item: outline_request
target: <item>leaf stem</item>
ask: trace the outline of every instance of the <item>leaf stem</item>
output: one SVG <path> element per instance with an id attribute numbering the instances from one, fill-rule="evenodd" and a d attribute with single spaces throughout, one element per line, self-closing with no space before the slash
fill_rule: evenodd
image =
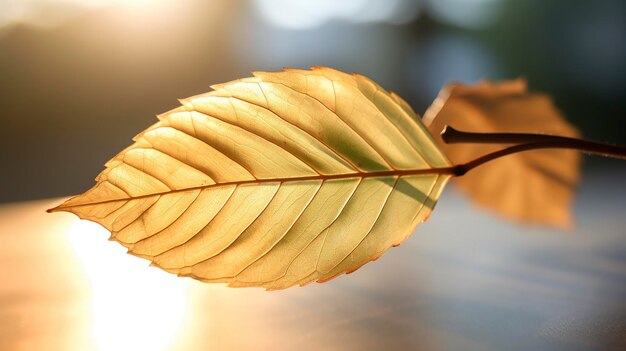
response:
<path id="1" fill-rule="evenodd" d="M 466 173 L 472 169 L 485 163 L 507 155 L 530 150 L 541 149 L 572 149 L 591 154 L 595 154 L 607 157 L 626 159 L 626 147 L 574 138 L 539 134 L 517 133 L 478 133 L 466 132 L 457 130 L 450 126 L 446 126 L 440 135 L 445 143 L 471 143 L 494 144 L 517 144 L 482 156 L 467 163 L 456 165 L 454 168 L 454 176 L 460 176 Z"/>

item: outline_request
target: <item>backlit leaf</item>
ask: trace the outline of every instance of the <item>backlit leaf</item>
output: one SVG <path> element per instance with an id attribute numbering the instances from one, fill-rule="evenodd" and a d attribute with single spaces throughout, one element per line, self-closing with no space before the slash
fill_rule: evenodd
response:
<path id="1" fill-rule="evenodd" d="M 309 70 L 287 70 L 275 73 L 258 72 L 252 77 L 214 86 L 214 91 L 182 100 L 182 106 L 160 115 L 158 122 L 134 138 L 135 143 L 106 163 L 106 169 L 96 178 L 97 184 L 85 193 L 70 199 L 52 211 L 68 211 L 101 224 L 112 232 L 112 238 L 128 248 L 130 253 L 148 259 L 166 271 L 208 282 L 225 282 L 232 286 L 258 286 L 275 289 L 327 280 L 343 273 L 352 271 L 382 255 L 388 248 L 399 244 L 429 215 L 449 176 L 432 170 L 451 166 L 414 112 L 401 98 L 384 90 L 366 77 L 346 74 L 326 67 Z"/>
<path id="2" fill-rule="evenodd" d="M 568 123 L 546 95 L 528 92 L 525 80 L 516 80 L 499 83 L 483 82 L 474 86 L 452 84 L 444 88 L 438 97 L 425 114 L 424 121 L 453 164 L 463 163 L 502 148 L 507 145 L 487 144 L 444 144 L 439 135 L 445 125 L 451 125 L 460 130 L 485 133 L 538 133 L 574 137 L 579 137 L 578 131 Z M 550 224 L 559 227 L 570 227 L 572 222 L 570 209 L 575 189 L 579 181 L 579 156 L 577 151 L 559 149 L 529 151 L 512 155 L 489 162 L 456 179 L 455 184 L 475 201 L 507 217 L 525 222 Z"/>

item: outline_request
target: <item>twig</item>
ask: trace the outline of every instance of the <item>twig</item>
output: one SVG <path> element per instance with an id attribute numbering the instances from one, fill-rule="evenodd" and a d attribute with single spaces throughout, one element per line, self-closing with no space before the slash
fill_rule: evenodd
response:
<path id="1" fill-rule="evenodd" d="M 466 173 L 472 169 L 485 163 L 510 154 L 531 150 L 540 149 L 572 149 L 591 154 L 595 154 L 607 157 L 626 159 L 626 147 L 596 142 L 580 139 L 557 136 L 537 134 L 517 133 L 475 133 L 460 131 L 455 129 L 450 126 L 446 126 L 440 135 L 445 143 L 470 143 L 493 144 L 518 144 L 482 156 L 469 162 L 454 166 L 454 176 L 460 176 Z"/>

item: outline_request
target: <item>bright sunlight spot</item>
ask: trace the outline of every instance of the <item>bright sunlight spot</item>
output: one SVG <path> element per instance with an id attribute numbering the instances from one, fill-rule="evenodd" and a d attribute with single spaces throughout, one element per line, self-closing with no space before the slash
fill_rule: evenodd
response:
<path id="1" fill-rule="evenodd" d="M 2 5 L 2 11 L 0 11 L 0 29 L 6 26 L 14 24 L 26 24 L 39 27 L 49 27 L 58 25 L 72 18 L 81 13 L 95 8 L 114 7 L 123 10 L 155 5 L 162 3 L 166 0 L 66 0 L 62 1 L 54 0 L 6 0 L 0 2 Z"/>
<path id="2" fill-rule="evenodd" d="M 76 220 L 70 227 L 68 235 L 72 246 L 83 265 L 91 285 L 93 335 L 96 344 L 100 350 L 163 350 L 168 348 L 181 328 L 185 312 L 187 296 L 187 281 L 149 266 L 147 261 L 126 254 L 124 248 L 118 244 L 106 241 L 109 232 L 97 224 L 88 221 Z"/>

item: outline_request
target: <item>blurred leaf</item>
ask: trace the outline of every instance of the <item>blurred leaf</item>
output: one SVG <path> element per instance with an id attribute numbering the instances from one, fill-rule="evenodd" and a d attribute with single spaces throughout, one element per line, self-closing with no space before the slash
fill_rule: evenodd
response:
<path id="1" fill-rule="evenodd" d="M 461 130 L 488 133 L 539 133 L 573 137 L 579 137 L 578 131 L 566 121 L 547 95 L 527 92 L 526 81 L 520 79 L 498 83 L 484 82 L 474 86 L 451 84 L 444 88 L 425 114 L 424 121 L 450 160 L 456 164 L 467 162 L 487 153 L 501 149 L 504 145 L 488 144 L 444 144 L 439 135 L 446 124 Z M 506 217 L 525 222 L 547 224 L 563 228 L 573 225 L 570 210 L 574 191 L 579 181 L 579 156 L 577 151 L 558 149 L 532 151 L 511 155 L 488 163 L 455 180 L 456 185 L 476 202 Z"/>
<path id="2" fill-rule="evenodd" d="M 166 271 L 210 282 L 226 282 L 233 286 L 259 286 L 276 289 L 330 279 L 340 274 L 356 270 L 362 265 L 381 256 L 391 246 L 399 245 L 429 215 L 449 176 L 428 170 L 451 166 L 416 115 L 402 99 L 385 91 L 366 77 L 347 74 L 327 68 L 272 73 L 256 72 L 255 76 L 212 87 L 214 91 L 182 100 L 182 106 L 159 116 L 160 121 L 135 137 L 135 143 L 109 161 L 92 189 L 67 201 L 51 211 L 68 211 L 101 224 L 112 232 L 112 238 L 128 248 L 130 253 L 148 259 Z"/>

